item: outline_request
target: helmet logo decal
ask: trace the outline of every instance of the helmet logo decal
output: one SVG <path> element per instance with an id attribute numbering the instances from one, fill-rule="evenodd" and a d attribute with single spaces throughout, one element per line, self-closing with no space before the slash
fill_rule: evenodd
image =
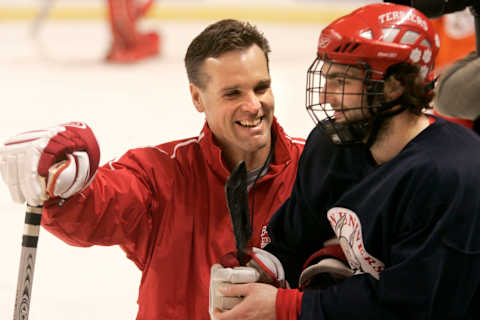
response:
<path id="1" fill-rule="evenodd" d="M 420 49 L 416 48 L 412 50 L 410 54 L 410 59 L 413 63 L 417 63 L 419 62 L 422 55 L 422 53 Z"/>
<path id="2" fill-rule="evenodd" d="M 428 74 L 429 70 L 430 69 L 426 66 L 424 64 L 421 68 L 420 66 L 420 74 L 423 80 L 424 79 L 425 79 Z"/>
<path id="3" fill-rule="evenodd" d="M 318 45 L 319 48 L 325 48 L 329 46 L 327 45 L 329 45 L 331 41 L 330 38 L 326 37 L 320 37 Z"/>
<path id="4" fill-rule="evenodd" d="M 423 57 L 424 58 L 422 58 L 425 63 L 429 63 L 431 61 L 432 55 L 432 51 L 430 49 L 426 49 L 424 52 Z"/>
<path id="5" fill-rule="evenodd" d="M 435 34 L 435 44 L 438 49 L 440 46 L 440 38 L 438 34 Z"/>
<path id="6" fill-rule="evenodd" d="M 416 24 L 426 31 L 428 31 L 428 25 L 426 20 L 410 11 L 406 13 L 403 11 L 392 11 L 379 15 L 378 18 L 379 19 L 381 24 L 388 22 L 402 20 L 408 20 Z"/>
<path id="7" fill-rule="evenodd" d="M 394 58 L 398 56 L 398 54 L 394 52 L 378 52 L 377 55 L 379 57 L 381 57 Z"/>

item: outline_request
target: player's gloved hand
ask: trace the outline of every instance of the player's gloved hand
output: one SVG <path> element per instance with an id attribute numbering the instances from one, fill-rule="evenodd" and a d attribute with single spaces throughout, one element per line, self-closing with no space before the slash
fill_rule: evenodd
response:
<path id="1" fill-rule="evenodd" d="M 97 170 L 100 158 L 100 150 L 96 139 L 90 128 L 85 123 L 73 122 L 41 130 L 31 131 L 19 134 L 7 140 L 0 147 L 0 169 L 2 177 L 8 187 L 13 200 L 20 203 L 26 202 L 32 205 L 42 205 L 47 198 L 60 197 L 65 199 L 82 190 L 91 182 Z"/>
<path id="2" fill-rule="evenodd" d="M 250 253 L 251 259 L 245 267 L 225 267 L 217 263 L 211 267 L 210 282 L 209 307 L 210 318 L 214 320 L 213 312 L 215 309 L 226 310 L 230 310 L 243 299 L 241 297 L 227 297 L 222 295 L 218 288 L 223 283 L 235 283 L 233 284 L 260 282 L 271 284 L 278 287 L 284 288 L 288 286 L 286 281 L 283 267 L 281 263 L 275 256 L 268 252 L 258 248 L 252 248 L 252 252 Z"/>
<path id="3" fill-rule="evenodd" d="M 303 267 L 303 270 L 299 279 L 299 287 L 301 290 L 316 289 L 323 289 L 334 284 L 342 282 L 345 278 L 353 276 L 353 270 L 351 269 L 342 249 L 338 243 L 333 243 L 316 252 L 309 258 L 307 260 Z"/>

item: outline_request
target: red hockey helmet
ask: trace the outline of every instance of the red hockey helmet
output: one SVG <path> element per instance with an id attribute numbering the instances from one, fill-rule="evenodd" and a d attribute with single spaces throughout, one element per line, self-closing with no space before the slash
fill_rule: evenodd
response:
<path id="1" fill-rule="evenodd" d="M 383 94 L 383 82 L 385 74 L 388 68 L 399 63 L 407 63 L 419 66 L 419 74 L 425 83 L 432 81 L 434 62 L 440 46 L 439 38 L 430 20 L 419 11 L 411 7 L 387 3 L 379 3 L 364 6 L 343 17 L 339 18 L 322 30 L 318 42 L 317 58 L 308 70 L 307 85 L 307 109 L 316 123 L 323 122 L 330 130 L 334 129 L 334 143 L 346 143 L 363 141 L 371 125 L 366 122 L 351 121 L 347 118 L 342 124 L 336 123 L 334 113 L 338 110 L 339 106 L 334 110 L 326 101 L 327 94 L 332 94 L 328 90 L 326 81 L 330 67 L 334 64 L 357 68 L 362 70 L 363 91 L 354 93 L 350 92 L 342 92 L 342 104 L 345 96 L 352 95 L 362 96 L 361 103 L 355 106 L 341 106 L 341 112 L 351 109 L 361 109 L 372 118 L 385 111 L 394 106 L 381 103 L 381 98 Z M 326 118 L 331 123 L 320 121 Z M 348 78 L 347 70 L 344 77 Z"/>
<path id="2" fill-rule="evenodd" d="M 421 73 L 426 81 L 431 80 L 428 76 L 434 66 L 434 60 L 438 53 L 440 45 L 439 37 L 429 19 L 416 9 L 406 6 L 387 3 L 379 3 L 365 6 L 354 11 L 350 14 L 336 20 L 322 31 L 318 43 L 318 56 L 322 57 L 325 53 L 326 58 L 334 62 L 351 65 L 366 64 L 373 70 L 383 74 L 389 66 L 402 62 L 406 62 L 419 65 Z"/>

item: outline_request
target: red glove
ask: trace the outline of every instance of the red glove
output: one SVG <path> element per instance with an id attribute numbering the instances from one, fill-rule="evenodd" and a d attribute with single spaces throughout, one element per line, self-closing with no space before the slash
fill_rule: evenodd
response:
<path id="1" fill-rule="evenodd" d="M 216 308 L 223 310 L 228 310 L 232 308 L 242 300 L 242 297 L 226 297 L 218 290 L 218 286 L 222 283 L 247 283 L 258 282 L 271 284 L 277 287 L 284 288 L 288 285 L 285 279 L 285 275 L 283 267 L 280 261 L 272 254 L 264 250 L 254 247 L 250 253 L 251 260 L 243 267 L 229 263 L 237 259 L 229 259 L 230 254 L 221 259 L 222 264 L 216 264 L 211 267 L 210 282 L 209 305 L 209 312 L 212 320 L 214 319 L 213 312 Z"/>
<path id="2" fill-rule="evenodd" d="M 347 277 L 353 276 L 353 272 L 350 267 L 342 249 L 339 244 L 332 244 L 334 245 L 329 245 L 314 253 L 305 263 L 299 281 L 299 288 L 303 290 L 310 289 L 322 289 L 342 281 Z"/>
<path id="3" fill-rule="evenodd" d="M 67 198 L 85 188 L 92 180 L 98 167 L 100 158 L 100 150 L 93 132 L 85 123 L 73 122 L 45 129 L 26 132 L 9 139 L 0 148 L 0 169 L 4 180 L 8 186 L 13 200 L 22 203 L 26 201 L 32 205 L 41 205 L 46 199 L 57 196 Z"/>

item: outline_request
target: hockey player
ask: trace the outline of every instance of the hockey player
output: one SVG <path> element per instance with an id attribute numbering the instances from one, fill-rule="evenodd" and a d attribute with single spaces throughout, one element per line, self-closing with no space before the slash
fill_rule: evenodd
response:
<path id="1" fill-rule="evenodd" d="M 137 29 L 137 22 L 150 8 L 154 0 L 148 0 L 144 3 L 140 5 L 136 0 L 108 0 L 108 6 L 109 18 L 112 35 L 112 43 L 106 57 L 106 62 L 121 63 L 131 63 L 139 61 L 143 59 L 157 55 L 160 50 L 160 40 L 159 36 L 156 32 L 142 33 Z"/>
<path id="2" fill-rule="evenodd" d="M 478 188 L 480 184 L 480 138 L 473 132 L 459 125 L 422 112 L 432 98 L 427 89 L 438 48 L 437 37 L 430 21 L 418 11 L 410 7 L 383 3 L 364 6 L 333 22 L 321 32 L 316 59 L 308 71 L 307 92 L 307 108 L 318 124 L 307 140 L 292 195 L 273 216 L 268 227 L 271 243 L 264 248 L 277 257 L 283 265 L 286 279 L 295 288 L 311 265 L 302 273 L 302 266 L 309 256 L 322 247 L 325 240 L 334 235 L 340 243 L 351 268 L 350 276 L 341 282 L 322 289 L 284 289 L 242 278 L 246 271 L 238 270 L 235 281 L 227 279 L 211 291 L 212 300 L 240 295 L 244 299 L 230 310 L 217 309 L 212 313 L 217 320 L 240 319 L 314 320 L 333 319 L 476 319 L 480 313 L 480 192 Z M 317 151 L 325 148 L 325 137 L 344 151 L 348 157 L 336 159 Z M 255 266 L 245 269 L 277 276 L 283 273 L 277 262 L 275 271 L 264 263 L 262 268 Z M 212 268 L 212 276 L 219 282 L 227 269 L 217 265 Z M 343 170 L 338 161 L 347 164 L 353 159 L 357 169 Z M 358 182 L 348 178 L 352 171 L 357 174 Z M 230 277 L 236 273 L 234 269 L 228 272 Z M 227 282 L 246 282 L 246 284 L 232 284 Z M 319 167 L 328 168 L 323 174 Z M 371 157 L 365 157 L 365 149 Z"/>
<path id="3" fill-rule="evenodd" d="M 288 137 L 274 117 L 274 105 L 268 59 L 269 43 L 253 25 L 233 20 L 223 20 L 209 26 L 192 41 L 185 56 L 185 61 L 193 103 L 198 111 L 205 113 L 206 122 L 199 136 L 161 144 L 155 147 L 132 149 L 119 158 L 97 169 L 100 151 L 91 129 L 83 123 L 71 123 L 52 128 L 21 134 L 7 141 L 0 152 L 0 169 L 13 198 L 19 202 L 27 202 L 34 205 L 43 204 L 43 227 L 70 245 L 83 247 L 98 245 L 119 245 L 142 272 L 138 303 L 138 320 L 177 319 L 208 319 L 208 298 L 210 266 L 229 253 L 235 251 L 235 242 L 225 198 L 225 182 L 232 169 L 239 161 L 244 160 L 248 169 L 249 195 L 253 225 L 252 245 L 262 247 L 270 240 L 265 236 L 266 225 L 273 212 L 281 206 L 291 192 L 304 140 Z"/>

